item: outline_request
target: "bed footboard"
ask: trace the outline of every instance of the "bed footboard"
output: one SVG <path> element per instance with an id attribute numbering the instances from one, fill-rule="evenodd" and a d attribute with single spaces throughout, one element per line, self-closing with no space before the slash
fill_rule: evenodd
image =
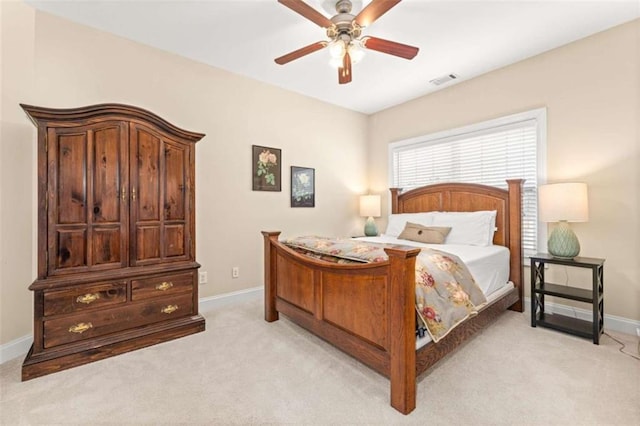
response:
<path id="1" fill-rule="evenodd" d="M 314 259 L 295 252 L 278 241 L 279 232 L 263 232 L 265 263 L 265 321 L 277 321 L 281 312 L 294 322 L 312 332 L 390 379 L 391 405 L 405 415 L 415 408 L 416 388 L 415 315 L 415 261 L 420 249 L 408 247 L 384 249 L 389 257 L 388 261 L 369 264 L 334 264 Z"/>

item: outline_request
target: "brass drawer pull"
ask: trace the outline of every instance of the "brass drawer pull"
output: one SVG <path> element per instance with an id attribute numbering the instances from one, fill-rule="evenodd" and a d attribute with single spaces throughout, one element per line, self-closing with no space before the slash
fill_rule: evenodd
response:
<path id="1" fill-rule="evenodd" d="M 77 333 L 81 334 L 86 331 L 93 327 L 92 322 L 87 322 L 89 323 L 79 323 L 70 327 L 68 331 L 72 333 Z"/>
<path id="2" fill-rule="evenodd" d="M 79 303 L 89 304 L 99 299 L 100 297 L 99 293 L 89 293 L 84 295 L 76 297 L 78 298 L 75 300 Z"/>
<path id="3" fill-rule="evenodd" d="M 161 312 L 166 314 L 170 314 L 178 310 L 179 309 L 178 305 L 167 305 L 167 306 L 161 309 Z"/>
<path id="4" fill-rule="evenodd" d="M 162 283 L 155 286 L 156 290 L 165 291 L 173 287 L 173 283 L 170 281 L 168 282 L 164 281 L 166 282 L 162 282 Z"/>

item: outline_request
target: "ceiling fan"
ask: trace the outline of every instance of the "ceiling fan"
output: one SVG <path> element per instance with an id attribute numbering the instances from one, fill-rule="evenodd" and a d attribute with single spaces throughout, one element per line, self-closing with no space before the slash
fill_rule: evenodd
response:
<path id="1" fill-rule="evenodd" d="M 419 48 L 371 36 L 361 37 L 363 28 L 368 26 L 401 1 L 402 0 L 373 0 L 355 16 L 351 14 L 352 4 L 351 0 L 339 0 L 334 4 L 337 14 L 330 18 L 326 17 L 301 0 L 277 0 L 280 3 L 325 29 L 329 41 L 320 41 L 294 51 L 275 59 L 276 64 L 282 65 L 322 49 L 328 47 L 332 59 L 330 63 L 338 68 L 338 78 L 339 84 L 345 84 L 352 81 L 352 64 L 360 60 L 364 54 L 364 48 L 412 60 L 418 52 Z"/>

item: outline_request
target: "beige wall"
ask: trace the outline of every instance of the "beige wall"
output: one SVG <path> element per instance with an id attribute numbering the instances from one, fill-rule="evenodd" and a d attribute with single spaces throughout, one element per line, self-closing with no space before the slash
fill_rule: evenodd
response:
<path id="1" fill-rule="evenodd" d="M 589 184 L 590 219 L 588 223 L 572 224 L 582 246 L 582 255 L 605 258 L 605 313 L 640 321 L 640 210 L 638 193 L 640 189 L 640 19 L 590 37 L 376 114 L 370 117 L 369 183 L 372 189 L 384 194 L 388 183 L 388 143 L 395 141 L 470 124 L 539 107 L 546 107 L 548 131 L 547 152 L 548 181 L 583 181 Z M 579 285 L 582 276 L 569 271 L 569 283 Z M 565 272 L 557 272 L 563 283 Z"/>
<path id="2" fill-rule="evenodd" d="M 0 344 L 31 333 L 32 297 L 27 288 L 31 282 L 35 268 L 32 257 L 33 244 L 35 240 L 32 223 L 33 213 L 32 204 L 34 179 L 32 175 L 34 156 L 33 127 L 16 104 L 31 97 L 34 92 L 34 23 L 35 11 L 18 3 L 0 2 L 1 83 L 0 116 L 0 302 Z"/>
<path id="3" fill-rule="evenodd" d="M 357 193 L 366 192 L 366 116 L 324 103 L 148 47 L 39 12 L 23 4 L 2 2 L 2 125 L 0 189 L 2 250 L 0 344 L 31 333 L 32 301 L 28 286 L 34 277 L 35 251 L 34 193 L 35 187 L 35 131 L 17 103 L 54 107 L 71 107 L 108 102 L 132 104 L 153 111 L 179 127 L 208 135 L 197 145 L 196 177 L 197 259 L 208 274 L 209 283 L 200 287 L 200 297 L 206 297 L 262 285 L 262 243 L 260 230 L 282 230 L 290 234 L 313 232 L 334 235 L 344 235 L 359 231 L 364 222 L 357 216 Z M 255 192 L 251 190 L 251 144 L 282 148 L 282 193 Z M 292 164 L 316 169 L 316 208 L 289 208 L 289 168 Z M 232 266 L 240 267 L 240 278 L 231 279 Z"/>

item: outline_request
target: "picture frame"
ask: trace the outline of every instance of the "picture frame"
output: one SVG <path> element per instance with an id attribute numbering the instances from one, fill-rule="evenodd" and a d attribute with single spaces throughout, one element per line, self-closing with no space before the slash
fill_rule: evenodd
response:
<path id="1" fill-rule="evenodd" d="M 256 145 L 252 145 L 252 189 L 255 191 L 273 191 L 277 192 L 281 191 L 281 168 L 282 158 L 281 149 Z"/>
<path id="2" fill-rule="evenodd" d="M 315 169 L 306 167 L 291 166 L 291 207 L 315 207 Z"/>

